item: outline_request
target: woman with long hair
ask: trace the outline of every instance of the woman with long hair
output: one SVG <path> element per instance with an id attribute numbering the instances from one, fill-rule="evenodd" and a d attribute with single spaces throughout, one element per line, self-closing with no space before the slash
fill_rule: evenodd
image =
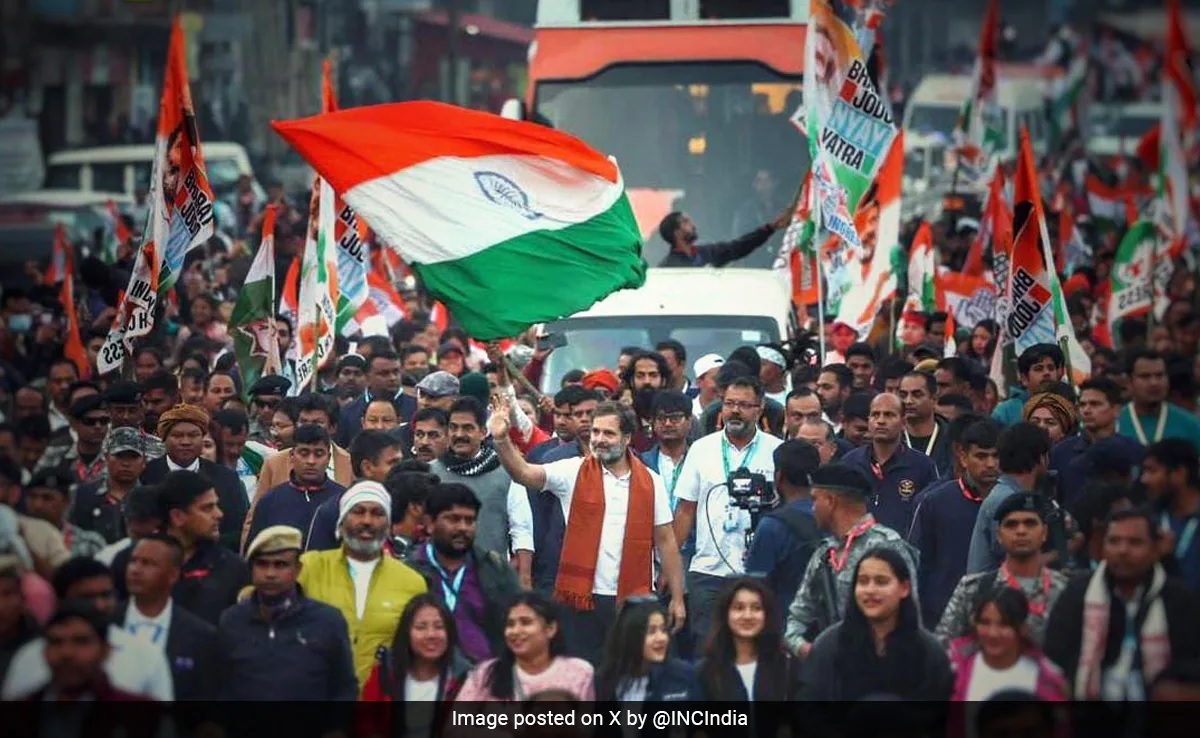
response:
<path id="1" fill-rule="evenodd" d="M 1047 701 L 1067 701 L 1067 685 L 1061 671 L 1034 646 L 1028 635 L 1025 624 L 1030 609 L 1025 594 L 1019 589 L 1000 587 L 986 590 L 976 603 L 973 612 L 973 633 L 953 641 L 950 646 L 950 659 L 955 672 L 955 685 L 951 699 L 955 701 L 983 701 L 1007 690 L 1021 690 Z"/>
<path id="2" fill-rule="evenodd" d="M 714 621 L 704 657 L 699 667 L 701 699 L 716 701 L 783 701 L 795 698 L 800 665 L 784 646 L 779 613 L 772 590 L 761 581 L 749 577 L 733 580 L 722 592 L 714 608 Z"/>
<path id="3" fill-rule="evenodd" d="M 667 612 L 653 595 L 644 599 L 632 598 L 623 605 L 611 630 L 606 644 L 603 663 L 596 676 L 596 694 L 601 701 L 653 702 L 696 700 L 699 696 L 695 668 L 689 663 L 669 657 L 670 635 Z"/>
<path id="4" fill-rule="evenodd" d="M 435 708 L 439 704 L 445 705 L 455 698 L 469 665 L 458 651 L 455 623 L 452 613 L 433 594 L 423 593 L 411 599 L 403 611 L 391 647 L 382 650 L 363 688 L 361 700 L 365 702 L 404 703 L 404 708 L 363 709 L 360 713 L 360 734 L 369 736 L 428 735 L 443 721 Z"/>
<path id="5" fill-rule="evenodd" d="M 504 630 L 505 647 L 498 657 L 480 663 L 472 671 L 456 698 L 461 701 L 525 701 L 535 694 L 552 689 L 566 690 L 582 701 L 592 701 L 594 694 L 592 665 L 581 659 L 565 656 L 565 640 L 556 604 L 537 592 L 521 592 L 507 608 Z"/>
<path id="6" fill-rule="evenodd" d="M 874 548 L 859 562 L 854 575 L 854 588 L 847 604 L 845 619 L 822 633 L 813 645 L 803 669 L 801 699 L 852 701 L 870 697 L 896 697 L 907 700 L 943 701 L 949 697 L 952 686 L 952 675 L 946 653 L 935 637 L 920 627 L 917 607 L 912 595 L 912 574 L 902 556 L 892 548 Z"/>
<path id="7" fill-rule="evenodd" d="M 990 369 L 993 355 L 997 346 L 999 335 L 999 326 L 994 320 L 985 319 L 978 322 L 972 330 L 966 348 L 960 353 L 964 358 L 974 363 L 986 373 Z"/>

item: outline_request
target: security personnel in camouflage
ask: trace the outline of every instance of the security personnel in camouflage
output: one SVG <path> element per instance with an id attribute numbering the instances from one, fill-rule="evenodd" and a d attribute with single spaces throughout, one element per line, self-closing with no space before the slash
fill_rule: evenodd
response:
<path id="1" fill-rule="evenodd" d="M 874 548 L 890 548 L 901 554 L 911 571 L 917 571 L 919 554 L 895 531 L 878 523 L 868 511 L 868 500 L 872 493 L 872 484 L 861 471 L 841 463 L 835 463 L 815 470 L 812 474 L 813 515 L 819 526 L 834 533 L 819 544 L 810 559 L 799 590 L 789 610 L 785 636 L 789 649 L 803 658 L 820 633 L 843 618 L 847 601 L 852 594 L 854 573 L 860 560 Z M 911 590 L 914 601 L 919 601 L 915 579 Z"/>
<path id="2" fill-rule="evenodd" d="M 977 603 L 993 588 L 1009 587 L 1021 589 L 1029 602 L 1029 613 L 1026 623 L 1029 636 L 1036 646 L 1041 647 L 1049 612 L 1069 581 L 1066 574 L 1043 565 L 1041 552 L 1048 538 L 1047 520 L 1048 502 L 1044 496 L 1036 493 L 1018 493 L 1004 500 L 993 518 L 998 524 L 997 540 L 1006 555 L 999 568 L 965 576 L 956 587 L 943 613 L 934 635 L 947 643 L 971 632 Z"/>

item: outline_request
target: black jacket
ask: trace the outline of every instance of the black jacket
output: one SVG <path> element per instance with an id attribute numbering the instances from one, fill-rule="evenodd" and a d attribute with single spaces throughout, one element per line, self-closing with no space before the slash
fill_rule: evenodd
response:
<path id="1" fill-rule="evenodd" d="M 1076 575 L 1057 599 L 1049 614 L 1046 626 L 1044 650 L 1046 656 L 1061 669 L 1069 685 L 1074 683 L 1081 652 L 1084 617 L 1084 597 L 1091 576 L 1090 572 Z M 1179 579 L 1168 575 L 1160 594 L 1166 613 L 1171 664 L 1200 659 L 1200 631 L 1196 628 L 1200 619 L 1200 598 Z M 1112 595 L 1106 646 L 1101 668 L 1109 668 L 1120 654 L 1125 627 L 1126 610 L 1120 598 Z M 1143 604 L 1139 611 L 1139 619 L 1145 618 L 1148 608 Z"/>
<path id="2" fill-rule="evenodd" d="M 171 670 L 176 701 L 196 701 L 212 699 L 214 694 L 214 646 L 216 635 L 216 628 L 172 601 L 169 630 L 166 637 L 165 652 Z M 123 602 L 118 608 L 118 625 L 125 626 L 128 604 Z"/>
<path id="3" fill-rule="evenodd" d="M 13 657 L 25 644 L 39 636 L 42 629 L 33 616 L 26 612 L 21 618 L 17 631 L 13 637 L 7 640 L 0 641 L 0 685 L 4 681 Z"/>
<path id="4" fill-rule="evenodd" d="M 253 596 L 229 609 L 222 615 L 213 649 L 216 654 L 217 700 L 278 700 L 284 697 L 290 702 L 325 701 L 355 701 L 359 693 L 346 620 L 336 608 L 307 598 L 300 591 L 298 605 L 275 622 L 267 622 L 260 613 L 257 599 Z"/>
<path id="5" fill-rule="evenodd" d="M 849 699 L 857 700 L 868 695 L 847 695 L 844 681 L 846 665 L 838 661 L 839 638 L 845 623 L 838 623 L 823 632 L 815 641 L 801 671 L 800 699 L 804 701 L 841 701 Z M 949 699 L 953 688 L 953 674 L 945 648 L 931 633 L 921 630 L 919 634 L 920 642 L 920 660 L 910 665 L 909 678 L 904 684 L 891 685 L 887 694 L 914 701 L 944 702 Z"/>
<path id="6" fill-rule="evenodd" d="M 708 266 L 721 267 L 731 262 L 746 256 L 768 241 L 775 231 L 772 225 L 768 224 L 760 227 L 731 241 L 712 244 L 699 245 L 695 246 L 696 254 L 693 258 L 672 249 L 660 263 L 658 267 L 685 267 Z"/>
<path id="7" fill-rule="evenodd" d="M 362 421 L 368 402 L 368 391 L 341 409 L 338 422 L 336 441 L 342 448 L 348 448 L 354 438 L 362 431 Z M 405 394 L 400 394 L 397 398 L 398 415 L 401 423 L 408 423 L 417 410 L 415 397 Z M 408 455 L 411 444 L 402 450 Z"/>
<path id="8" fill-rule="evenodd" d="M 773 702 L 794 701 L 798 694 L 800 670 L 800 662 L 789 653 L 783 651 L 778 659 L 767 662 L 760 657 L 754 679 L 755 701 L 769 701 Z M 719 680 L 706 669 L 707 661 L 702 659 L 698 664 L 700 695 L 698 699 L 702 701 L 729 701 L 750 702 L 749 697 L 737 669 L 731 664 L 720 670 Z"/>
<path id="9" fill-rule="evenodd" d="M 648 703 L 667 702 L 693 702 L 700 699 L 701 692 L 696 667 L 685 661 L 674 658 L 670 658 L 664 662 L 651 667 L 648 674 L 648 683 L 644 702 Z M 618 701 L 617 686 L 598 674 L 596 678 L 596 695 L 598 701 L 613 702 Z"/>
<path id="10" fill-rule="evenodd" d="M 121 503 L 107 494 L 107 484 L 103 479 L 93 482 L 80 485 L 76 488 L 67 521 L 81 529 L 95 532 L 101 535 L 109 545 L 126 537 L 126 532 Z"/>
<path id="11" fill-rule="evenodd" d="M 476 570 L 485 605 L 485 617 L 480 625 L 486 634 L 493 654 L 499 654 L 505 646 L 503 633 L 506 611 L 509 603 L 520 591 L 519 577 L 500 553 L 476 548 L 470 554 L 470 563 Z M 404 561 L 426 580 L 429 592 L 442 600 L 442 590 L 435 570 L 425 557 L 424 546 L 410 546 Z"/>
<path id="12" fill-rule="evenodd" d="M 223 515 L 220 524 L 221 543 L 232 551 L 239 551 L 243 523 L 248 511 L 249 505 L 244 486 L 234 471 L 201 458 L 199 471 L 213 482 L 218 499 L 218 504 Z M 142 484 L 160 484 L 169 472 L 166 456 L 149 462 L 141 478 Z"/>

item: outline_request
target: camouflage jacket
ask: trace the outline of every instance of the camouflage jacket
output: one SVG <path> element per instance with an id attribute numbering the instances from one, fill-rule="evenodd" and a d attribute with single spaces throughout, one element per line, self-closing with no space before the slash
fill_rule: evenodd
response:
<path id="1" fill-rule="evenodd" d="M 828 537 L 819 543 L 810 559 L 799 589 L 789 609 L 785 637 L 789 649 L 794 653 L 803 645 L 811 642 L 823 631 L 843 618 L 848 598 L 852 596 L 854 575 L 859 563 L 868 551 L 875 548 L 890 548 L 900 553 L 908 564 L 912 577 L 912 598 L 917 601 L 916 573 L 920 554 L 894 530 L 876 523 L 853 539 L 848 552 L 844 552 L 845 540 L 834 536 Z M 836 571 L 830 558 L 840 559 L 845 553 L 845 563 Z M 858 525 L 875 519 L 869 514 Z M 828 601 L 830 592 L 833 596 L 833 602 Z"/>
<path id="2" fill-rule="evenodd" d="M 994 587 L 1006 587 L 1006 579 L 998 568 L 979 573 L 969 574 L 962 578 L 950 598 L 935 631 L 935 635 L 947 644 L 955 639 L 969 634 L 972 629 L 972 615 L 978 601 L 985 594 L 984 584 Z M 1069 577 L 1061 571 L 1043 568 L 1049 576 L 1048 592 L 1044 593 L 1040 574 L 1030 586 L 1022 585 L 1022 589 L 1032 605 L 1026 623 L 1030 638 L 1038 648 L 1042 647 L 1046 624 L 1050 610 L 1069 581 Z"/>

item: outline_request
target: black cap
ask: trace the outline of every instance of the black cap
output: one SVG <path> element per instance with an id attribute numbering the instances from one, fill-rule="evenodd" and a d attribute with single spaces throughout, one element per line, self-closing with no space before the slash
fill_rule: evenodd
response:
<path id="1" fill-rule="evenodd" d="M 120 404 L 136 404 L 142 401 L 144 389 L 140 383 L 124 380 L 115 380 L 104 390 L 102 397 L 106 402 Z"/>
<path id="2" fill-rule="evenodd" d="M 350 353 L 341 357 L 337 363 L 337 371 L 341 371 L 344 368 L 350 367 L 358 369 L 365 372 L 367 368 L 367 364 L 364 357 L 356 353 Z"/>
<path id="3" fill-rule="evenodd" d="M 101 409 L 105 406 L 104 398 L 98 394 L 93 395 L 87 395 L 75 401 L 69 409 L 69 413 L 72 418 L 81 419 L 89 412 Z"/>
<path id="4" fill-rule="evenodd" d="M 249 388 L 249 396 L 284 396 L 291 386 L 290 380 L 278 375 L 268 375 L 262 377 L 258 380 Z"/>
<path id="5" fill-rule="evenodd" d="M 65 495 L 69 493 L 71 481 L 67 476 L 55 469 L 44 469 L 34 474 L 26 485 L 26 489 L 43 488 L 56 490 Z"/>
<path id="6" fill-rule="evenodd" d="M 841 494 L 848 494 L 864 500 L 872 494 L 872 486 L 870 480 L 859 470 L 843 463 L 834 463 L 818 468 L 811 473 L 812 487 L 817 488 Z"/>
<path id="7" fill-rule="evenodd" d="M 1044 523 L 1047 511 L 1047 504 L 1045 498 L 1040 494 L 1024 492 L 1011 495 L 1001 502 L 994 515 L 994 520 L 1001 523 L 1007 515 L 1016 512 L 1030 512 L 1036 514 Z"/>

